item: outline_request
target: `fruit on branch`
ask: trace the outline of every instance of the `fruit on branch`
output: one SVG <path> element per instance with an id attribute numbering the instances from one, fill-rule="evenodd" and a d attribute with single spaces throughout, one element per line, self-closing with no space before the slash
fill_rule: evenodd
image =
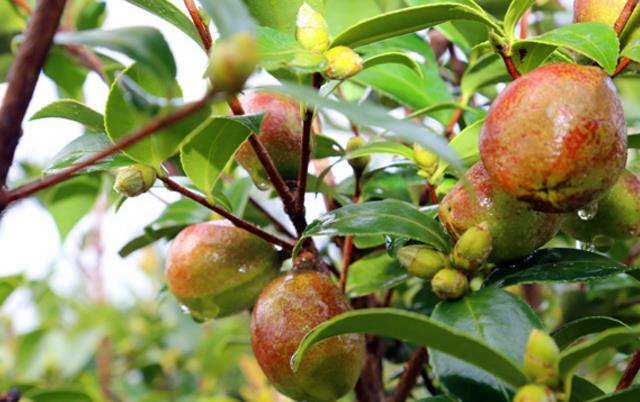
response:
<path id="1" fill-rule="evenodd" d="M 448 256 L 427 246 L 421 245 L 411 245 L 400 248 L 397 253 L 397 258 L 400 263 L 411 275 L 425 279 L 432 279 L 441 269 L 450 268 L 449 260 Z"/>
<path id="2" fill-rule="evenodd" d="M 582 208 L 601 197 L 616 181 L 623 169 L 627 158 L 626 124 L 620 99 L 611 80 L 601 68 L 566 64 L 553 64 L 541 67 L 514 81 L 496 98 L 485 121 L 480 137 L 480 152 L 483 163 L 492 178 L 506 193 L 531 205 L 534 209 L 547 212 L 569 212 Z"/>
<path id="3" fill-rule="evenodd" d="M 321 53 L 325 51 L 329 48 L 330 42 L 328 26 L 324 17 L 305 2 L 298 10 L 296 21 L 296 38 L 303 48 L 316 53 Z"/>
<path id="4" fill-rule="evenodd" d="M 438 271 L 431 281 L 432 290 L 439 298 L 449 300 L 457 299 L 465 295 L 469 289 L 469 282 L 466 276 L 459 271 L 449 268 Z"/>
<path id="5" fill-rule="evenodd" d="M 355 75 L 363 69 L 363 60 L 360 55 L 347 46 L 337 46 L 324 53 L 327 60 L 327 67 L 324 74 L 331 79 L 341 80 L 349 78 Z"/>
<path id="6" fill-rule="evenodd" d="M 558 384 L 559 378 L 559 348 L 551 336 L 540 330 L 534 328 L 530 334 L 526 347 L 524 357 L 524 372 L 534 382 L 554 387 Z"/>
<path id="7" fill-rule="evenodd" d="M 626 169 L 612 188 L 603 198 L 598 201 L 595 216 L 585 216 L 581 217 L 576 213 L 568 215 L 562 226 L 563 231 L 581 241 L 590 242 L 603 236 L 613 239 L 627 239 L 640 235 L 640 181 L 636 175 Z"/>
<path id="8" fill-rule="evenodd" d="M 362 173 L 367 167 L 371 160 L 370 154 L 349 159 L 348 161 L 351 167 L 357 172 Z M 361 148 L 366 145 L 366 141 L 360 136 L 352 136 L 348 141 L 346 147 L 346 152 L 353 152 Z"/>
<path id="9" fill-rule="evenodd" d="M 552 390 L 544 386 L 531 384 L 519 388 L 512 402 L 556 402 L 555 396 Z"/>
<path id="10" fill-rule="evenodd" d="M 114 190 L 124 196 L 129 197 L 135 197 L 148 191 L 153 185 L 156 179 L 156 172 L 152 167 L 140 164 L 136 164 L 121 168 L 117 172 L 114 185 Z"/>
<path id="11" fill-rule="evenodd" d="M 211 48 L 207 74 L 211 81 L 213 90 L 230 94 L 234 94 L 242 90 L 245 82 L 253 72 L 257 65 L 259 60 L 256 41 L 252 34 L 244 32 L 235 35 L 228 38 L 218 40 Z"/>
<path id="12" fill-rule="evenodd" d="M 459 239 L 467 230 L 483 222 L 487 224 L 492 236 L 492 250 L 488 261 L 497 262 L 512 260 L 526 255 L 540 247 L 553 238 L 558 231 L 562 220 L 564 216 L 560 214 L 550 214 L 531 210 L 527 204 L 518 201 L 508 196 L 497 186 L 493 183 L 480 161 L 466 173 L 466 178 L 469 182 L 468 187 L 464 181 L 460 181 L 445 197 L 440 204 L 439 211 L 439 218 L 450 234 L 455 240 Z"/>
<path id="13" fill-rule="evenodd" d="M 297 180 L 300 162 L 302 142 L 302 122 L 300 105 L 291 98 L 278 94 L 255 92 L 241 97 L 240 102 L 246 114 L 265 113 L 259 134 L 259 138 L 273 161 L 276 167 L 285 180 Z M 245 141 L 236 153 L 235 158 L 248 172 L 257 186 L 264 189 L 268 188 L 269 179 L 260 161 L 249 143 Z"/>
<path id="14" fill-rule="evenodd" d="M 574 18 L 575 22 L 599 22 L 613 27 L 625 6 L 627 0 L 576 0 L 574 3 Z"/>
<path id="15" fill-rule="evenodd" d="M 431 151 L 424 148 L 416 143 L 413 147 L 413 158 L 415 162 L 419 169 L 419 175 L 424 178 L 429 179 L 435 174 L 439 165 L 439 156 Z"/>
<path id="16" fill-rule="evenodd" d="M 470 272 L 475 271 L 483 265 L 487 260 L 492 251 L 492 245 L 493 239 L 487 222 L 482 222 L 466 230 L 456 243 L 453 250 L 451 257 L 454 266 L 459 269 Z"/>
<path id="17" fill-rule="evenodd" d="M 252 345 L 255 356 L 266 376 L 280 392 L 295 400 L 316 401 L 335 401 L 348 392 L 354 387 L 364 364 L 365 350 L 364 336 L 360 334 L 348 334 L 328 339 L 313 346 L 304 356 L 298 371 L 294 373 L 291 367 L 291 359 L 300 342 L 309 331 L 319 324 L 349 310 L 349 303 L 340 290 L 326 275 L 313 271 L 298 271 L 277 278 L 263 290 L 253 310 L 251 325 Z"/>
<path id="18" fill-rule="evenodd" d="M 182 304 L 188 308 L 193 318 L 200 321 L 218 316 L 226 316 L 243 310 L 251 306 L 263 288 L 277 275 L 280 264 L 278 253 L 271 245 L 262 239 L 242 229 L 235 227 L 230 222 L 219 220 L 191 225 L 180 232 L 172 243 L 168 254 L 165 273 L 168 286 L 170 290 Z"/>

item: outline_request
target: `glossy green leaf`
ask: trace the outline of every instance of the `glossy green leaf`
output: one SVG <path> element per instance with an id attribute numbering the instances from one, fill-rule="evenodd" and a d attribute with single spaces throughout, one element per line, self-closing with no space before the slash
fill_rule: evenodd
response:
<path id="1" fill-rule="evenodd" d="M 431 318 L 475 338 L 507 356 L 514 362 L 521 366 L 527 341 L 532 328 L 542 328 L 541 323 L 531 308 L 516 297 L 500 289 L 488 288 L 468 295 L 461 300 L 450 303 L 443 302 L 437 305 Z M 463 402 L 473 402 L 481 400 L 496 402 L 511 402 L 514 390 L 496 379 L 489 370 L 482 370 L 463 361 L 437 351 L 431 351 L 431 361 L 437 376 L 445 389 Z"/>
<path id="2" fill-rule="evenodd" d="M 507 72 L 501 57 L 495 54 L 489 54 L 482 57 L 473 63 L 465 70 L 461 81 L 462 103 L 466 104 L 477 91 L 485 86 L 499 83 L 509 81 L 510 77 Z"/>
<path id="3" fill-rule="evenodd" d="M 49 104 L 41 109 L 32 116 L 31 120 L 47 118 L 61 118 L 74 121 L 84 125 L 89 130 L 95 132 L 104 132 L 104 116 L 100 113 L 77 101 L 72 99 L 63 99 Z"/>
<path id="4" fill-rule="evenodd" d="M 397 260 L 391 257 L 383 250 L 374 252 L 351 264 L 349 268 L 349 273 L 346 286 L 346 291 L 349 297 L 357 297 L 392 288 L 402 283 L 408 279 L 409 275 L 405 269 L 401 267 Z"/>
<path id="5" fill-rule="evenodd" d="M 362 156 L 377 154 L 387 154 L 398 155 L 411 160 L 413 159 L 413 153 L 412 149 L 400 143 L 387 141 L 380 142 L 373 142 L 365 145 L 345 155 L 346 159 L 350 159 Z"/>
<path id="6" fill-rule="evenodd" d="M 244 0 L 244 2 L 254 18 L 258 21 L 261 26 L 269 27 L 285 33 L 293 38 L 295 33 L 296 23 L 296 16 L 301 5 L 306 2 L 315 10 L 321 13 L 324 11 L 324 0 L 279 0 L 276 2 L 261 0 Z"/>
<path id="7" fill-rule="evenodd" d="M 371 67 L 379 65 L 393 64 L 397 64 L 402 65 L 411 69 L 417 74 L 422 77 L 422 70 L 420 66 L 416 61 L 406 54 L 401 52 L 389 52 L 385 53 L 382 53 L 371 56 L 365 58 L 363 62 L 363 69 L 371 68 Z"/>
<path id="8" fill-rule="evenodd" d="M 176 77 L 176 64 L 169 46 L 161 32 L 155 28 L 149 27 L 127 27 L 111 30 L 91 30 L 75 32 L 65 32 L 55 35 L 55 43 L 66 45 L 84 45 L 98 49 L 102 48 L 122 53 L 139 62 L 151 68 L 156 74 L 167 77 Z"/>
<path id="9" fill-rule="evenodd" d="M 632 60 L 636 62 L 640 62 L 640 32 L 631 39 L 626 45 L 621 52 L 621 56 L 627 57 Z"/>
<path id="10" fill-rule="evenodd" d="M 260 65 L 268 71 L 276 70 L 282 68 L 295 68 L 307 72 L 322 71 L 326 65 L 326 59 L 322 54 L 312 53 L 305 49 L 296 41 L 295 37 L 268 27 L 258 27 L 256 34 L 257 46 L 260 57 Z"/>
<path id="11" fill-rule="evenodd" d="M 504 30 L 507 37 L 508 42 L 510 43 L 513 41 L 515 28 L 518 22 L 528 9 L 532 7 L 536 0 L 512 0 L 504 18 Z"/>
<path id="12" fill-rule="evenodd" d="M 315 139 L 315 146 L 312 150 L 314 159 L 322 159 L 330 157 L 340 156 L 344 154 L 344 150 L 339 143 L 332 138 L 324 135 L 316 134 Z"/>
<path id="13" fill-rule="evenodd" d="M 241 32 L 253 32 L 256 28 L 255 23 L 248 10 L 242 0 L 201 0 L 200 2 L 211 18 L 222 38 L 228 37 Z"/>
<path id="14" fill-rule="evenodd" d="M 489 15 L 478 7 L 474 7 L 465 1 L 443 1 L 438 3 L 404 8 L 364 20 L 348 28 L 334 38 L 332 46 L 344 45 L 354 48 L 408 33 L 415 32 L 445 22 L 458 19 L 479 21 L 501 32 L 499 24 Z"/>
<path id="15" fill-rule="evenodd" d="M 34 402 L 92 402 L 93 400 L 90 396 L 83 392 L 78 390 L 68 389 L 46 390 L 34 389 L 26 393 L 25 397 Z"/>
<path id="16" fill-rule="evenodd" d="M 53 46 L 50 50 L 42 72 L 55 83 L 57 87 L 57 91 L 60 98 L 83 99 L 83 89 L 88 73 L 87 68 L 80 63 L 77 58 L 71 55 L 67 50 L 60 46 Z"/>
<path id="17" fill-rule="evenodd" d="M 601 396 L 590 400 L 587 402 L 637 402 L 640 397 L 640 385 L 634 385 L 624 390 L 616 392 L 612 394 Z"/>
<path id="18" fill-rule="evenodd" d="M 203 46 L 202 42 L 196 29 L 190 18 L 185 15 L 181 10 L 168 0 L 125 0 L 159 17 L 173 25 L 183 32 L 196 42 L 198 45 Z"/>
<path id="19" fill-rule="evenodd" d="M 252 129 L 242 123 L 248 116 L 242 116 L 243 121 L 233 117 L 220 117 L 214 118 L 204 123 L 191 135 L 189 141 L 181 148 L 181 160 L 184 171 L 196 187 L 202 191 L 211 198 L 211 193 L 222 172 L 232 159 L 236 151 L 251 133 Z M 262 115 L 254 116 L 261 120 Z"/>
<path id="20" fill-rule="evenodd" d="M 623 322 L 611 317 L 601 316 L 591 316 L 578 319 L 574 321 L 565 324 L 557 329 L 551 334 L 561 350 L 570 345 L 579 339 L 585 336 L 601 332 L 608 329 L 627 326 Z"/>
<path id="21" fill-rule="evenodd" d="M 299 242 L 306 238 L 314 236 L 376 235 L 395 235 L 417 240 L 435 247 L 441 250 L 448 250 L 450 246 L 448 237 L 439 223 L 425 215 L 412 205 L 405 202 L 390 199 L 388 200 L 349 205 L 324 214 L 308 226 Z"/>
<path id="22" fill-rule="evenodd" d="M 62 169 L 66 168 L 110 147 L 112 143 L 105 133 L 93 133 L 91 134 L 85 134 L 73 140 L 69 143 L 52 158 L 44 172 L 50 174 Z M 125 166 L 133 164 L 132 160 L 121 153 L 118 153 L 105 158 L 82 171 L 85 172 L 91 172 Z"/>
<path id="23" fill-rule="evenodd" d="M 351 333 L 364 333 L 397 339 L 417 345 L 426 346 L 463 360 L 487 371 L 514 387 L 518 387 L 529 382 L 521 369 L 511 358 L 492 348 L 484 342 L 463 332 L 419 314 L 402 310 L 389 308 L 378 308 L 361 310 L 344 313 L 319 325 L 309 332 L 301 342 L 292 360 L 295 369 L 302 363 L 306 351 L 315 344 L 330 337 Z"/>
<path id="24" fill-rule="evenodd" d="M 603 391 L 595 385 L 587 380 L 577 375 L 573 376 L 571 390 L 572 388 L 571 398 L 568 402 L 584 402 L 604 395 Z"/>

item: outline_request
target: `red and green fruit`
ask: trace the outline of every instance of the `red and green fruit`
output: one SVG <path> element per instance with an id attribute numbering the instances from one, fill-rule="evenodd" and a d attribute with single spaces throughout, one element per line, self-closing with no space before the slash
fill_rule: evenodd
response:
<path id="1" fill-rule="evenodd" d="M 574 20 L 579 23 L 588 22 L 599 22 L 613 27 L 621 13 L 627 1 L 628 0 L 575 0 L 574 5 Z"/>

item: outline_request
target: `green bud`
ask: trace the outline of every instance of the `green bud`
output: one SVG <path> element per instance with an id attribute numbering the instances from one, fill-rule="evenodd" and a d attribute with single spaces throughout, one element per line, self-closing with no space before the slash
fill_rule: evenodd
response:
<path id="1" fill-rule="evenodd" d="M 464 274 L 454 269 L 448 268 L 439 271 L 433 278 L 431 282 L 433 292 L 441 299 L 449 299 L 447 300 L 457 299 L 465 295 L 469 289 L 469 283 L 467 278 Z"/>
<path id="2" fill-rule="evenodd" d="M 363 61 L 360 55 L 347 46 L 338 46 L 331 49 L 325 53 L 328 65 L 325 73 L 329 78 L 334 79 L 341 80 L 349 78 L 361 71 L 363 67 Z"/>
<path id="3" fill-rule="evenodd" d="M 258 55 L 256 42 L 254 37 L 249 33 L 244 32 L 218 41 L 213 45 L 210 53 L 209 66 L 207 70 L 207 74 L 212 82 L 212 86 L 215 91 L 229 93 L 233 94 L 239 92 L 243 87 L 245 82 L 255 69 L 258 62 Z"/>
<path id="4" fill-rule="evenodd" d="M 306 49 L 312 52 L 321 53 L 327 50 L 330 43 L 328 27 L 325 18 L 305 2 L 299 9 L 297 15 L 296 24 L 297 28 L 296 33 L 296 37 L 299 43 Z"/>
<path id="5" fill-rule="evenodd" d="M 118 170 L 115 181 L 114 190 L 123 195 L 129 197 L 135 197 L 148 191 L 154 183 L 156 179 L 156 171 L 152 168 L 148 166 L 140 164 L 136 164 L 130 166 L 124 167 Z"/>
<path id="6" fill-rule="evenodd" d="M 530 335 L 526 346 L 524 358 L 524 372 L 534 382 L 550 386 L 556 386 L 559 378 L 559 350 L 557 345 L 551 336 L 540 330 L 534 328 Z"/>
<path id="7" fill-rule="evenodd" d="M 364 171 L 370 162 L 371 158 L 369 155 L 352 158 L 347 160 L 354 170 L 362 172 Z M 354 136 L 349 139 L 346 148 L 347 152 L 352 152 L 366 145 L 366 141 L 362 137 L 358 136 Z"/>
<path id="8" fill-rule="evenodd" d="M 397 253 L 397 257 L 400 263 L 411 275 L 425 279 L 431 279 L 440 271 L 450 267 L 448 257 L 444 254 L 438 251 L 422 245 L 411 245 L 400 248 Z"/>
<path id="9" fill-rule="evenodd" d="M 519 388 L 514 398 L 513 402 L 556 402 L 555 396 L 552 390 L 546 387 L 540 385 L 530 384 Z"/>
<path id="10" fill-rule="evenodd" d="M 483 222 L 468 229 L 457 241 L 452 254 L 452 259 L 453 265 L 459 269 L 466 271 L 474 271 L 484 264 L 491 253 L 492 249 L 492 236 L 487 223 Z"/>
<path id="11" fill-rule="evenodd" d="M 475 292 L 479 291 L 482 287 L 484 282 L 484 278 L 481 276 L 475 276 L 470 282 L 470 289 L 474 292 Z"/>
<path id="12" fill-rule="evenodd" d="M 438 155 L 424 148 L 416 143 L 413 147 L 413 157 L 416 164 L 420 170 L 420 175 L 428 179 L 436 173 L 439 163 L 439 159 Z"/>

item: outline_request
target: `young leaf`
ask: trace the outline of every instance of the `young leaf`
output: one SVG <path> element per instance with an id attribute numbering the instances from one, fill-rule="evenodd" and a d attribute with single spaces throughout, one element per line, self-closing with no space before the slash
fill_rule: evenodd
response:
<path id="1" fill-rule="evenodd" d="M 349 297 L 357 297 L 367 295 L 375 292 L 392 288 L 407 280 L 410 277 L 406 270 L 402 268 L 397 260 L 390 257 L 384 250 L 374 252 L 355 262 L 349 268 L 349 273 L 346 286 L 346 290 Z"/>
<path id="2" fill-rule="evenodd" d="M 284 33 L 291 37 L 295 36 L 296 20 L 299 8 L 306 3 L 314 9 L 322 14 L 324 10 L 324 0 L 278 0 L 276 7 L 273 3 L 262 0 L 244 0 L 245 4 L 253 16 L 261 26 L 269 27 Z"/>
<path id="3" fill-rule="evenodd" d="M 73 140 L 55 155 L 44 172 L 48 174 L 66 168 L 103 150 L 113 145 L 105 133 L 96 133 L 94 134 L 85 134 Z M 120 152 L 116 154 L 103 159 L 99 162 L 82 171 L 84 172 L 91 172 L 125 166 L 133 164 L 133 161 Z"/>
<path id="4" fill-rule="evenodd" d="M 437 350 L 463 360 L 485 370 L 513 387 L 519 387 L 529 382 L 519 366 L 511 358 L 492 348 L 484 342 L 456 329 L 435 321 L 423 315 L 403 310 L 388 308 L 376 308 L 347 312 L 319 325 L 309 332 L 301 342 L 292 360 L 295 370 L 303 362 L 306 351 L 315 344 L 330 337 L 351 333 L 362 333 L 398 339 L 416 345 L 427 346 L 433 350 Z"/>
<path id="5" fill-rule="evenodd" d="M 363 69 L 370 68 L 377 65 L 392 64 L 397 64 L 405 66 L 412 70 L 422 78 L 422 70 L 419 64 L 413 59 L 406 54 L 402 52 L 387 52 L 373 55 L 365 58 L 363 62 Z"/>
<path id="6" fill-rule="evenodd" d="M 554 331 L 552 335 L 557 344 L 560 349 L 563 349 L 583 337 L 589 335 L 601 332 L 611 328 L 622 327 L 626 327 L 626 324 L 614 318 L 603 316 L 592 316 L 578 319 L 574 321 L 565 324 Z"/>
<path id="7" fill-rule="evenodd" d="M 637 402 L 640 397 L 640 385 L 634 385 L 624 390 L 620 391 L 611 394 L 602 396 L 592 399 L 588 400 L 588 402 Z"/>
<path id="8" fill-rule="evenodd" d="M 32 116 L 31 120 L 47 118 L 61 118 L 74 121 L 84 125 L 89 131 L 96 132 L 104 132 L 104 116 L 100 113 L 77 101 L 72 99 L 63 99 L 51 103 L 41 109 Z"/>
<path id="9" fill-rule="evenodd" d="M 200 46 L 204 46 L 194 25 L 190 19 L 177 7 L 168 0 L 125 0 L 130 3 L 150 12 L 151 13 L 163 19 L 178 28 L 196 42 Z"/>
<path id="10" fill-rule="evenodd" d="M 290 67 L 299 69 L 308 72 L 322 71 L 326 65 L 326 59 L 323 55 L 311 52 L 303 48 L 295 39 L 295 37 L 268 27 L 258 27 L 256 34 L 257 47 L 260 57 L 260 65 L 264 68 L 269 71 Z"/>
<path id="11" fill-rule="evenodd" d="M 512 43 L 514 36 L 514 31 L 517 24 L 527 10 L 531 8 L 535 2 L 535 0 L 512 0 L 504 18 L 504 29 L 508 42 Z"/>
<path id="12" fill-rule="evenodd" d="M 410 160 L 413 160 L 413 153 L 412 149 L 400 143 L 387 141 L 380 142 L 374 142 L 364 145 L 364 146 L 346 154 L 345 156 L 348 160 L 357 157 L 375 154 L 387 154 L 398 155 Z"/>
<path id="13" fill-rule="evenodd" d="M 228 37 L 241 32 L 253 32 L 256 28 L 255 23 L 244 3 L 240 0 L 200 0 L 203 7 L 211 17 L 219 33 L 221 38 Z"/>

